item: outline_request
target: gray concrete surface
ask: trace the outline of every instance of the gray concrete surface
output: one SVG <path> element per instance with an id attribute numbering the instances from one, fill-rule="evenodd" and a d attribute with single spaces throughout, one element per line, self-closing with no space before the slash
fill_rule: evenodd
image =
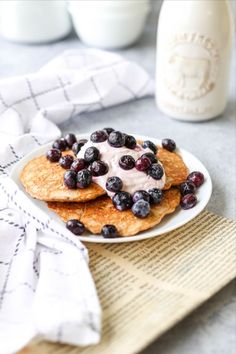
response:
<path id="1" fill-rule="evenodd" d="M 115 107 L 102 111 L 89 114 L 84 114 L 71 120 L 68 124 L 60 126 L 64 132 L 74 130 L 81 133 L 104 126 L 112 126 L 135 133 L 157 137 L 171 137 L 176 140 L 177 144 L 195 154 L 208 168 L 213 180 L 213 194 L 207 209 L 220 215 L 232 218 L 236 218 L 236 195 L 235 191 L 236 183 L 236 100 L 235 96 L 236 88 L 236 65 L 234 56 L 231 74 L 229 101 L 224 115 L 214 120 L 203 123 L 185 123 L 172 120 L 162 114 L 156 106 L 153 98 L 147 98 Z M 235 290 L 236 282 L 232 282 L 196 311 L 165 334 L 149 347 L 141 354 L 236 354 L 236 297 Z M 0 38 L 0 79 L 6 77 L 35 71 L 52 58 L 66 49 L 85 47 L 72 32 L 66 39 L 49 45 L 29 46 L 10 43 Z M 156 0 L 154 4 L 154 9 L 149 19 L 144 33 L 136 45 L 119 52 L 123 55 L 143 65 L 154 78 L 155 66 L 155 44 L 157 16 L 160 1 Z"/>

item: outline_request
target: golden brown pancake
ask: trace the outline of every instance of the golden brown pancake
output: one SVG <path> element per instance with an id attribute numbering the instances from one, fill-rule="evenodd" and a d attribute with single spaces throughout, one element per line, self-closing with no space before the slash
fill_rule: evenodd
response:
<path id="1" fill-rule="evenodd" d="M 157 156 L 161 163 L 163 164 L 165 171 L 167 179 L 166 182 L 164 189 L 168 189 L 172 186 L 176 186 L 180 184 L 186 180 L 189 173 L 188 169 L 183 160 L 181 156 L 174 152 L 170 152 L 167 150 L 160 147 L 158 147 L 158 151 Z"/>
<path id="2" fill-rule="evenodd" d="M 70 219 L 77 219 L 84 223 L 85 227 L 94 234 L 99 234 L 104 224 L 111 224 L 116 226 L 120 236 L 131 236 L 148 229 L 160 223 L 164 216 L 173 212 L 179 204 L 180 200 L 180 193 L 178 189 L 171 189 L 164 192 L 164 197 L 161 203 L 157 205 L 153 205 L 151 208 L 151 212 L 148 217 L 141 219 L 134 216 L 130 210 L 124 211 L 119 211 L 114 207 L 110 198 L 106 196 L 101 197 L 86 203 L 63 203 L 49 202 L 48 207 L 57 213 L 65 222 Z"/>
<path id="3" fill-rule="evenodd" d="M 57 163 L 53 163 L 47 160 L 46 156 L 42 156 L 32 159 L 24 168 L 20 177 L 22 183 L 28 193 L 34 198 L 46 201 L 71 202 L 85 202 L 96 198 L 106 193 L 101 187 L 94 183 L 90 186 L 88 188 L 72 190 L 63 185 L 63 177 L 65 170 Z M 167 190 L 173 185 L 174 186 L 178 185 L 186 180 L 188 174 L 188 170 L 184 162 L 180 156 L 174 152 L 170 152 L 158 146 L 158 152 L 157 156 L 162 163 L 164 167 L 167 179 L 164 189 Z M 62 155 L 71 154 L 73 153 L 70 151 L 65 151 Z"/>
<path id="4" fill-rule="evenodd" d="M 99 186 L 93 182 L 88 188 L 82 189 L 69 189 L 64 185 L 63 178 L 65 171 L 58 163 L 53 163 L 48 160 L 45 156 L 41 156 L 33 159 L 25 166 L 21 173 L 20 179 L 27 192 L 34 198 L 46 201 L 56 201 L 85 202 L 89 200 L 94 199 L 100 196 L 105 194 L 104 190 Z M 71 154 L 71 151 L 66 151 L 62 155 Z"/>

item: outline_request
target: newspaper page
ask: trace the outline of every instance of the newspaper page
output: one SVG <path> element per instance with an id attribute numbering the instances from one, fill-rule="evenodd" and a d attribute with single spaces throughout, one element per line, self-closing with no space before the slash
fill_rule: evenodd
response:
<path id="1" fill-rule="evenodd" d="M 103 311 L 103 321 L 102 340 L 98 345 L 82 348 L 44 342 L 32 343 L 20 353 L 40 353 L 47 354 L 51 353 L 70 354 L 129 354 L 138 353 L 159 336 L 215 293 L 236 276 L 236 222 L 204 211 L 194 220 L 181 228 L 164 235 L 142 241 L 116 244 L 98 244 L 86 243 L 90 256 L 90 266 L 97 289 Z"/>

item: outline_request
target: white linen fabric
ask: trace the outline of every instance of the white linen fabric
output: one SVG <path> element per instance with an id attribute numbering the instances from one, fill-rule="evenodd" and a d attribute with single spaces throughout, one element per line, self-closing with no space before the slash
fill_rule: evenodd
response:
<path id="1" fill-rule="evenodd" d="M 75 236 L 36 207 L 9 177 L 10 171 L 23 156 L 39 146 L 60 136 L 60 131 L 57 125 L 81 113 L 104 108 L 153 93 L 153 82 L 145 71 L 137 64 L 126 60 L 117 54 L 95 50 L 73 50 L 64 53 L 50 62 L 37 73 L 6 79 L 0 81 L 0 354 L 15 353 L 33 338 L 38 336 L 47 340 L 83 346 L 96 343 L 100 340 L 101 318 L 101 311 L 95 287 L 88 266 L 88 257 L 87 250 Z"/>

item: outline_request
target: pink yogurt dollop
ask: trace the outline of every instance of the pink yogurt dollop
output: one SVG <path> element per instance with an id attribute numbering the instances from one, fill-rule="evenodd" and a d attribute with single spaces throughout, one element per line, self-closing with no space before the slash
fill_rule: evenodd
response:
<path id="1" fill-rule="evenodd" d="M 108 177 L 116 176 L 120 178 L 123 182 L 123 186 L 122 191 L 126 191 L 132 195 L 138 190 L 146 190 L 154 188 L 163 189 L 166 181 L 166 177 L 165 172 L 160 180 L 156 180 L 149 176 L 144 172 L 138 171 L 135 167 L 130 170 L 124 170 L 119 166 L 119 162 L 120 158 L 124 155 L 129 155 L 133 157 L 135 161 L 145 153 L 152 152 L 149 148 L 144 148 L 140 145 L 138 143 L 135 149 L 129 149 L 124 146 L 119 148 L 111 147 L 107 141 L 99 143 L 88 141 L 81 149 L 77 156 L 79 158 L 83 158 L 85 150 L 89 147 L 93 146 L 97 148 L 100 152 L 100 159 L 105 162 L 106 162 L 109 168 L 108 173 L 102 176 L 94 177 L 93 175 L 93 181 L 103 188 L 111 198 L 115 193 L 106 190 L 106 182 Z"/>

